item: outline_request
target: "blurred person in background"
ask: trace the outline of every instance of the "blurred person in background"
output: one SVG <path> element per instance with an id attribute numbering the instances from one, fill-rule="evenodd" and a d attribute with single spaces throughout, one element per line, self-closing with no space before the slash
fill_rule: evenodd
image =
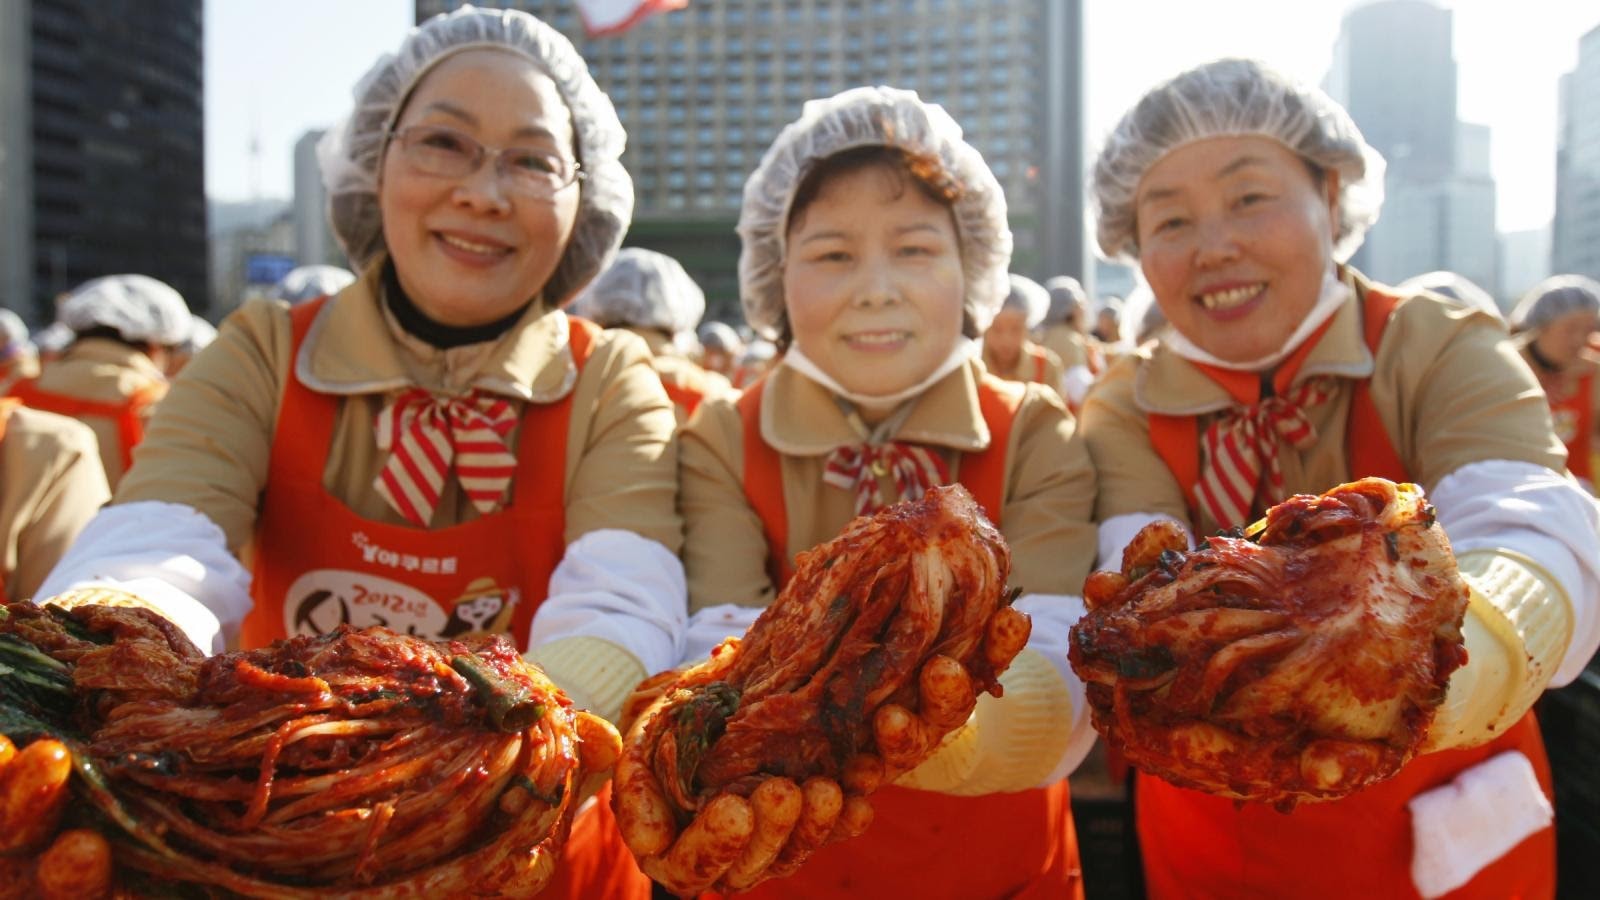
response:
<path id="1" fill-rule="evenodd" d="M 623 328 L 639 336 L 651 352 L 651 363 L 676 407 L 680 424 L 693 414 L 705 397 L 732 391 L 731 382 L 722 375 L 703 369 L 680 352 L 678 341 L 692 335 L 705 311 L 704 293 L 676 260 L 658 252 L 640 248 L 623 248 L 607 270 L 602 273 L 572 302 L 571 311 L 606 328 Z"/>
<path id="2" fill-rule="evenodd" d="M 469 631 L 507 634 L 576 704 L 613 720 L 639 680 L 678 663 L 686 617 L 672 408 L 640 339 L 567 316 L 562 308 L 612 260 L 631 218 L 634 189 L 620 161 L 626 136 L 612 106 L 567 38 L 525 12 L 465 8 L 427 20 L 359 80 L 352 112 L 317 147 L 335 235 L 362 275 L 333 296 L 292 306 L 275 300 L 245 303 L 174 384 L 131 473 L 38 592 L 69 607 L 111 595 L 170 617 L 201 649 L 260 648 L 279 638 L 378 625 L 432 639 Z M 648 888 L 600 801 L 578 815 L 544 897 L 646 897 Z M 379 583 L 392 604 L 356 604 L 359 587 Z"/>
<path id="3" fill-rule="evenodd" d="M 1050 296 L 1050 305 L 1042 326 L 1039 343 L 1058 355 L 1064 370 L 1062 393 L 1072 411 L 1080 408 L 1083 398 L 1104 365 L 1103 353 L 1087 335 L 1088 300 L 1079 282 L 1070 276 L 1060 275 L 1047 280 L 1044 285 Z"/>
<path id="4" fill-rule="evenodd" d="M 771 370 L 780 360 L 781 354 L 777 344 L 758 336 L 745 344 L 739 357 L 732 380 L 736 389 L 743 390 L 757 381 Z"/>
<path id="5" fill-rule="evenodd" d="M 31 340 L 27 326 L 16 313 L 8 309 L 0 308 L 0 396 L 5 395 L 11 385 L 20 380 L 37 377 L 39 369 L 37 349 Z"/>
<path id="6" fill-rule="evenodd" d="M 1090 333 L 1103 347 L 1114 347 L 1120 344 L 1122 338 L 1121 321 L 1124 299 L 1116 296 L 1108 296 L 1102 298 L 1095 312 L 1094 323 Z"/>
<path id="7" fill-rule="evenodd" d="M 1404 295 L 1370 281 L 1347 265 L 1382 203 L 1383 162 L 1334 100 L 1250 60 L 1220 60 L 1194 68 L 1150 90 L 1114 128 L 1093 169 L 1098 238 L 1104 254 L 1138 264 L 1171 327 L 1110 367 L 1085 404 L 1082 427 L 1099 476 L 1100 561 L 1111 567 L 1141 526 L 1164 518 L 1184 525 L 1194 538 L 1253 523 L 1271 504 L 1370 475 L 1424 486 L 1471 593 L 1462 629 L 1468 656 L 1427 728 L 1422 749 L 1394 777 L 1339 799 L 1298 805 L 1288 814 L 1146 777 L 1137 778 L 1137 821 L 1150 897 L 1253 896 L 1310 898 L 1543 897 L 1554 895 L 1555 865 L 1548 761 L 1530 707 L 1545 687 L 1574 679 L 1600 641 L 1600 539 L 1596 506 L 1564 472 L 1564 455 L 1535 381 L 1495 318 L 1427 293 Z M 1319 691 L 1313 677 L 1284 683 L 1309 716 L 1337 715 L 1335 692 Z"/>
<path id="8" fill-rule="evenodd" d="M 732 382 L 737 371 L 739 362 L 744 350 L 744 343 L 735 329 L 719 320 L 702 324 L 697 334 L 700 347 L 699 364 L 708 371 L 724 376 Z"/>
<path id="9" fill-rule="evenodd" d="M 57 360 L 44 367 L 37 379 L 18 382 L 10 391 L 28 406 L 82 420 L 95 432 L 108 483 L 115 488 L 132 462 L 133 451 L 143 438 L 155 406 L 168 392 L 167 368 L 176 352 L 190 336 L 193 318 L 182 296 L 167 284 L 144 275 L 130 274 L 97 278 L 72 291 L 59 306 L 60 323 L 73 331 L 74 338 Z"/>
<path id="10" fill-rule="evenodd" d="M 1600 284 L 1583 276 L 1565 275 L 1548 278 L 1524 294 L 1513 311 L 1510 322 L 1519 350 L 1537 377 L 1549 403 L 1556 435 L 1567 449 L 1567 468 L 1593 491 L 1595 482 L 1596 453 L 1600 451 L 1600 390 L 1596 390 L 1596 373 L 1600 368 L 1600 355 L 1591 345 L 1591 339 L 1600 327 Z"/>
<path id="11" fill-rule="evenodd" d="M 358 279 L 355 274 L 345 269 L 334 266 L 317 264 L 297 267 L 289 272 L 265 294 L 270 299 L 282 300 L 293 306 L 318 298 L 333 296 Z"/>
<path id="12" fill-rule="evenodd" d="M 982 359 L 989 372 L 1005 380 L 1040 383 L 1058 392 L 1062 391 L 1064 370 L 1060 359 L 1050 350 L 1029 340 L 1029 332 L 1043 323 L 1051 298 L 1041 285 L 1023 276 L 1012 273 L 1009 277 L 1009 292 L 982 338 Z"/>
<path id="13" fill-rule="evenodd" d="M 1397 289 L 1402 295 L 1428 291 L 1446 297 L 1470 308 L 1484 312 L 1499 319 L 1504 325 L 1506 321 L 1505 314 L 1491 295 L 1468 279 L 1454 272 L 1440 270 L 1411 277 L 1397 285 Z"/>

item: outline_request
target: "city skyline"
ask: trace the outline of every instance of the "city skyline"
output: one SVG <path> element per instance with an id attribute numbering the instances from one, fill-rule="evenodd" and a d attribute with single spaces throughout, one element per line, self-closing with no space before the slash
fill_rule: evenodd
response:
<path id="1" fill-rule="evenodd" d="M 351 88 L 379 54 L 395 50 L 412 23 L 414 0 L 341 0 L 333 5 L 294 0 L 270 4 L 206 1 L 207 194 L 218 200 L 250 199 L 254 182 L 261 197 L 291 197 L 293 143 L 306 131 L 331 125 L 349 108 Z M 1455 12 L 1455 57 L 1459 70 L 1459 118 L 1492 129 L 1492 171 L 1500 193 L 1498 231 L 1528 230 L 1549 224 L 1554 212 L 1557 86 L 1560 76 L 1576 66 L 1578 38 L 1600 23 L 1600 13 L 1562 0 L 1532 0 L 1509 7 L 1491 0 L 1456 0 L 1440 4 Z M 1085 0 L 1086 141 L 1090 155 L 1121 113 L 1154 83 L 1189 66 L 1220 55 L 1251 55 L 1319 84 L 1331 61 L 1342 15 L 1366 1 L 1285 6 L 1272 0 L 1221 0 L 1211 5 L 1163 4 L 1160 30 L 1148 29 L 1149 14 L 1109 0 Z M 249 149 L 253 135 L 260 139 L 259 169 L 253 175 Z"/>

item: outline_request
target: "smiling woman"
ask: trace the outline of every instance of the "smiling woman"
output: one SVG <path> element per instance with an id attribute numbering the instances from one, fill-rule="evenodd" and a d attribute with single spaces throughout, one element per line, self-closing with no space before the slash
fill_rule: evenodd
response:
<path id="1" fill-rule="evenodd" d="M 1391 778 L 1334 801 L 1299 806 L 1291 815 L 1227 797 L 1231 761 L 1205 755 L 1196 742 L 1172 751 L 1202 774 L 1184 780 L 1199 791 L 1143 776 L 1135 797 L 1150 896 L 1436 897 L 1550 897 L 1555 887 L 1548 768 L 1530 706 L 1547 684 L 1571 680 L 1600 643 L 1600 547 L 1595 508 L 1569 477 L 1537 384 L 1496 318 L 1433 294 L 1401 291 L 1371 282 L 1344 263 L 1378 214 L 1383 167 L 1343 109 L 1322 93 L 1249 60 L 1218 60 L 1183 73 L 1149 91 L 1113 131 L 1093 170 L 1101 249 L 1139 263 L 1171 328 L 1112 365 L 1084 403 L 1083 428 L 1099 479 L 1100 560 L 1112 567 L 1142 527 L 1163 520 L 1178 542 L 1248 525 L 1293 494 L 1317 494 L 1369 475 L 1425 487 L 1473 596 L 1462 621 L 1469 661 L 1453 675 L 1424 747 Z M 1309 722 L 1337 714 L 1324 683 L 1341 676 L 1334 654 L 1296 656 L 1314 673 L 1294 695 Z M 1248 639 L 1268 649 L 1254 657 L 1267 672 L 1297 651 L 1264 634 Z M 1399 653 L 1400 664 L 1432 664 L 1431 635 Z M 1253 688 L 1255 672 L 1226 684 L 1241 695 Z M 1374 628 L 1369 645 L 1340 652 L 1381 656 Z"/>
<path id="2" fill-rule="evenodd" d="M 690 661 L 750 624 L 787 583 L 794 591 L 797 555 L 841 536 L 854 518 L 955 482 L 966 486 L 1010 546 L 1012 583 L 1028 589 L 1014 606 L 1033 617 L 1032 637 L 1002 676 L 1004 700 L 988 698 L 956 708 L 957 729 L 943 744 L 916 746 L 909 755 L 916 766 L 891 787 L 848 799 L 843 809 L 875 811 L 867 833 L 826 846 L 797 827 L 782 837 L 777 872 L 794 873 L 759 885 L 748 896 L 763 898 L 859 896 L 1082 896 L 1065 777 L 1092 742 L 1079 682 L 1066 663 L 1065 635 L 1083 609 L 1075 594 L 1087 574 L 1094 538 L 1085 521 L 1095 485 L 1070 415 L 1049 388 L 1001 381 L 984 370 L 973 340 L 988 326 L 1008 294 L 1011 242 L 1000 185 L 945 111 L 904 90 L 862 88 L 806 104 L 800 119 L 785 128 L 746 185 L 739 225 L 741 294 L 747 319 L 761 334 L 788 344 L 781 363 L 737 400 L 707 400 L 684 431 L 681 492 L 692 615 L 688 636 Z M 859 833 L 859 819 L 811 804 L 812 782 L 825 782 L 821 795 L 863 792 L 858 783 L 809 780 L 803 821 L 822 820 L 821 835 L 837 837 Z M 959 662 L 942 677 L 937 659 L 920 665 L 921 679 L 946 677 L 970 698 L 972 679 Z M 915 718 L 922 733 L 933 708 L 925 693 Z M 725 861 L 702 872 L 708 885 L 730 868 Z M 952 846 L 953 822 L 962 822 L 962 847 Z M 698 820 L 683 831 L 685 841 L 703 827 Z M 692 894 L 698 883 L 671 885 Z"/>
<path id="3" fill-rule="evenodd" d="M 619 161 L 625 138 L 613 109 L 566 38 L 524 13 L 465 9 L 427 21 L 360 81 L 352 114 L 318 147 L 335 231 L 362 275 L 338 294 L 295 305 L 259 302 L 242 308 L 177 380 L 115 502 L 99 514 L 39 594 L 70 606 L 88 584 L 108 588 L 175 621 L 202 647 L 255 649 L 281 638 L 373 625 L 432 638 L 458 638 L 478 630 L 506 632 L 576 703 L 612 718 L 641 677 L 675 665 L 686 615 L 675 476 L 674 413 L 639 339 L 567 316 L 561 308 L 614 256 L 632 211 L 632 184 Z M 577 819 L 549 896 L 640 896 L 649 888 L 604 820 L 604 804 Z"/>

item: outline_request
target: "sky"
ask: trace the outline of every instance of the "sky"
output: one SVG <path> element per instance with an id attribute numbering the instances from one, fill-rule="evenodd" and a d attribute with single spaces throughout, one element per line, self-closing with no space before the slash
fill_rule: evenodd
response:
<path id="1" fill-rule="evenodd" d="M 304 131 L 330 126 L 349 110 L 353 85 L 381 54 L 395 50 L 412 24 L 414 4 L 408 0 L 205 0 L 207 193 L 217 200 L 291 196 L 291 146 Z M 1492 170 L 1498 186 L 1498 227 L 1503 232 L 1543 227 L 1553 215 L 1558 78 L 1576 65 L 1578 37 L 1600 23 L 1600 5 L 1588 0 L 1440 0 L 1454 12 L 1459 118 L 1492 128 Z M 1086 136 L 1091 152 L 1120 116 L 1150 86 L 1192 65 L 1221 56 L 1257 57 L 1307 81 L 1320 82 L 1330 62 L 1342 14 L 1367 0 L 1085 0 Z M 253 138 L 260 140 L 254 163 L 250 150 Z"/>

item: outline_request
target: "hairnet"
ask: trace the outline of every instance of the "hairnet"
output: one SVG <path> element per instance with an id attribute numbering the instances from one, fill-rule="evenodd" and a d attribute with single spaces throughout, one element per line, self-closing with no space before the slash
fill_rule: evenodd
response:
<path id="1" fill-rule="evenodd" d="M 16 352 L 32 350 L 32 345 L 29 339 L 29 330 L 21 318 L 10 309 L 0 308 L 0 358 L 8 357 Z"/>
<path id="2" fill-rule="evenodd" d="M 309 265 L 295 268 L 288 273 L 268 291 L 268 297 L 285 301 L 293 305 L 322 297 L 335 295 L 356 280 L 356 276 L 347 270 L 331 265 Z"/>
<path id="3" fill-rule="evenodd" d="M 1506 317 L 1492 296 L 1468 279 L 1454 272 L 1440 270 L 1411 277 L 1396 287 L 1402 294 L 1426 291 L 1445 296 L 1465 306 L 1485 312 L 1503 321 Z"/>
<path id="4" fill-rule="evenodd" d="M 1097 234 L 1100 248 L 1109 258 L 1138 259 L 1135 202 L 1138 185 L 1148 170 L 1170 151 L 1200 139 L 1229 136 L 1256 136 L 1274 139 L 1316 166 L 1339 174 L 1339 214 L 1334 226 L 1334 257 L 1341 261 L 1350 258 L 1377 217 L 1383 200 L 1384 159 L 1366 142 L 1345 109 L 1320 90 L 1296 82 L 1255 60 L 1222 59 L 1193 68 L 1152 89 L 1125 115 L 1106 140 L 1092 171 L 1092 194 L 1097 213 Z"/>
<path id="5" fill-rule="evenodd" d="M 1578 312 L 1600 314 L 1600 284 L 1583 276 L 1573 275 L 1561 275 L 1546 279 L 1527 292 L 1519 301 L 1511 315 L 1511 328 L 1516 331 L 1536 331 L 1569 313 Z"/>
<path id="6" fill-rule="evenodd" d="M 674 335 L 692 330 L 704 315 L 705 299 L 702 291 L 676 259 L 654 251 L 640 248 L 623 248 L 611 265 L 580 293 L 571 306 L 571 311 L 607 327 L 629 326 L 658 329 Z"/>
<path id="7" fill-rule="evenodd" d="M 732 354 L 740 353 L 743 349 L 743 343 L 738 334 L 731 326 L 719 321 L 713 321 L 704 324 L 699 328 L 698 339 L 703 349 L 708 350 L 720 351 Z"/>
<path id="8" fill-rule="evenodd" d="M 1064 322 L 1075 313 L 1086 306 L 1086 295 L 1080 283 L 1074 278 L 1065 274 L 1049 278 L 1043 285 L 1049 295 L 1049 306 L 1043 324 L 1052 325 Z"/>
<path id="9" fill-rule="evenodd" d="M 777 346 L 770 341 L 758 338 L 750 342 L 745 346 L 744 351 L 740 359 L 741 364 L 748 365 L 765 363 L 777 358 Z"/>
<path id="10" fill-rule="evenodd" d="M 218 334 L 217 329 L 209 322 L 200 316 L 196 315 L 191 317 L 191 331 L 182 348 L 183 352 L 191 356 L 203 349 L 216 339 Z"/>
<path id="11" fill-rule="evenodd" d="M 737 230 L 742 240 L 739 268 L 740 291 L 746 319 L 756 332 L 771 339 L 777 337 L 786 318 L 782 278 L 791 201 L 810 167 L 841 152 L 864 146 L 889 146 L 937 163 L 961 190 L 952 207 L 964 273 L 966 311 L 978 333 L 986 329 L 1009 290 L 1007 275 L 1013 245 L 1002 188 L 978 151 L 963 140 L 961 128 L 939 105 L 922 102 L 914 92 L 884 87 L 856 87 L 826 99 L 807 101 L 799 119 L 784 128 L 745 185 Z"/>
<path id="12" fill-rule="evenodd" d="M 122 274 L 94 279 L 74 289 L 59 307 L 59 320 L 75 332 L 80 333 L 98 327 L 114 328 L 124 340 L 168 346 L 180 346 L 190 335 L 192 316 L 181 295 L 169 285 L 151 277 L 135 274 Z"/>
<path id="13" fill-rule="evenodd" d="M 563 304 L 609 263 L 632 217 L 633 183 L 620 162 L 626 136 L 611 102 L 592 79 L 587 66 L 568 39 L 533 16 L 517 10 L 490 11 L 465 7 L 429 20 L 409 33 L 396 55 L 383 55 L 355 87 L 355 107 L 347 119 L 324 136 L 317 149 L 335 234 L 356 268 L 363 268 L 385 248 L 376 188 L 383 154 L 402 107 L 420 80 L 442 61 L 459 52 L 482 47 L 509 50 L 528 59 L 549 76 L 572 115 L 576 155 L 584 173 L 576 222 L 565 252 L 542 292 L 550 305 Z"/>
<path id="14" fill-rule="evenodd" d="M 1023 315 L 1026 328 L 1031 329 L 1042 323 L 1050 305 L 1050 294 L 1038 283 L 1024 276 L 1013 273 L 1009 275 L 1010 289 L 1002 303 L 1001 311 L 1017 311 Z"/>
<path id="15" fill-rule="evenodd" d="M 75 338 L 75 334 L 72 329 L 58 320 L 40 330 L 33 335 L 34 345 L 41 353 L 58 353 L 70 345 Z"/>

